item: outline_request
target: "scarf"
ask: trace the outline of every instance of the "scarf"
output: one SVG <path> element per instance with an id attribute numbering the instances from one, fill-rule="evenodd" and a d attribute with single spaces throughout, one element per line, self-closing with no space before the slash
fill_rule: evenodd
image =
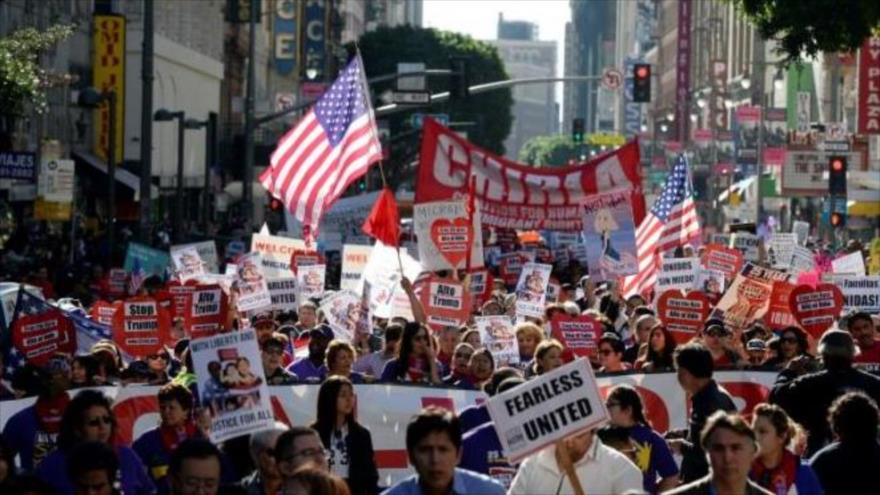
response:
<path id="1" fill-rule="evenodd" d="M 66 392 L 52 397 L 39 397 L 34 406 L 37 417 L 38 428 L 42 431 L 51 434 L 57 434 L 60 430 L 61 423 L 63 412 L 70 402 L 70 398 Z"/>
<path id="2" fill-rule="evenodd" d="M 188 420 L 184 425 L 183 428 L 160 426 L 160 433 L 163 449 L 168 453 L 173 452 L 177 447 L 181 443 L 186 439 L 195 437 L 197 435 L 198 431 L 194 423 Z"/>
<path id="3" fill-rule="evenodd" d="M 796 480 L 797 472 L 800 461 L 799 457 L 787 450 L 784 450 L 782 458 L 779 464 L 774 468 L 770 469 L 764 466 L 759 457 L 753 461 L 750 478 L 764 488 L 776 494 L 785 495 Z"/>

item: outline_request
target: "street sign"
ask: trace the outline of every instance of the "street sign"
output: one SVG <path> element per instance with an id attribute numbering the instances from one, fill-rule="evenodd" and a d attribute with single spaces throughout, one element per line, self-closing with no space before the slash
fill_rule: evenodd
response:
<path id="1" fill-rule="evenodd" d="M 392 93 L 392 102 L 396 104 L 411 104 L 413 105 L 430 104 L 430 93 L 426 91 L 415 92 L 417 91 L 409 92 L 396 91 Z"/>
<path id="2" fill-rule="evenodd" d="M 614 91 L 618 89 L 622 86 L 623 82 L 623 76 L 621 72 L 615 68 L 605 68 L 602 75 L 602 84 L 605 88 L 609 90 Z"/>
<path id="3" fill-rule="evenodd" d="M 425 117 L 429 117 L 433 119 L 442 125 L 448 127 L 449 125 L 449 115 L 444 113 L 432 113 L 428 114 L 420 113 L 415 113 L 411 115 L 410 121 L 411 125 L 414 129 L 421 129 L 423 125 L 424 119 Z"/>
<path id="4" fill-rule="evenodd" d="M 426 86 L 425 75 L 416 75 L 412 76 L 398 77 L 396 86 L 398 91 L 407 92 L 423 92 Z M 425 72 L 425 63 L 397 63 L 397 73 L 401 74 L 413 72 Z"/>
<path id="5" fill-rule="evenodd" d="M 31 152 L 20 152 L 10 151 L 8 152 L 0 152 L 0 178 L 7 179 L 14 179 L 32 181 L 36 180 L 36 170 L 35 153 Z"/>

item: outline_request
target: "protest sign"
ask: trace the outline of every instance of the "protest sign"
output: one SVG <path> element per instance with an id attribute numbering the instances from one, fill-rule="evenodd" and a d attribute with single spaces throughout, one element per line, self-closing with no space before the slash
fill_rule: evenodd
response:
<path id="1" fill-rule="evenodd" d="M 104 325 L 112 325 L 113 316 L 118 308 L 122 305 L 122 301 L 116 301 L 112 303 L 100 300 L 93 303 L 90 309 L 89 314 L 90 318 Z"/>
<path id="2" fill-rule="evenodd" d="M 470 252 L 470 268 L 482 268 L 484 258 L 482 233 L 479 210 L 474 212 L 473 221 L 469 224 L 465 200 L 458 201 L 435 201 L 413 205 L 413 228 L 418 241 L 418 250 L 419 260 L 425 270 L 433 271 L 460 268 L 465 268 L 468 254 Z"/>
<path id="3" fill-rule="evenodd" d="M 567 350 L 572 352 L 574 356 L 583 357 L 591 357 L 596 355 L 599 340 L 603 331 L 603 326 L 591 315 L 571 316 L 567 314 L 557 313 L 551 321 L 551 337 L 561 342 Z"/>
<path id="4" fill-rule="evenodd" d="M 704 292 L 710 297 L 715 296 L 719 297 L 724 292 L 725 284 L 725 276 L 723 272 L 719 270 L 704 268 L 700 267 L 697 271 L 697 275 L 695 284 L 695 288 Z"/>
<path id="5" fill-rule="evenodd" d="M 77 350 L 76 331 L 72 323 L 61 309 L 50 307 L 45 310 L 32 314 L 21 310 L 13 322 L 11 327 L 12 343 L 17 353 L 24 358 L 26 362 L 38 368 L 42 367 L 55 353 L 63 353 L 72 356 Z"/>
<path id="6" fill-rule="evenodd" d="M 489 270 L 483 269 L 479 269 L 470 271 L 470 290 L 472 306 L 475 310 L 479 308 L 488 300 L 492 292 L 494 283 L 494 278 Z"/>
<path id="7" fill-rule="evenodd" d="M 763 319 L 765 324 L 772 330 L 777 331 L 789 326 L 796 326 L 797 322 L 794 318 L 789 308 L 789 299 L 791 291 L 795 288 L 794 284 L 784 281 L 773 281 L 769 305 Z"/>
<path id="8" fill-rule="evenodd" d="M 207 241 L 171 246 L 170 251 L 172 258 L 173 258 L 176 251 L 194 248 L 197 250 L 199 256 L 204 264 L 206 272 L 217 273 L 219 270 L 219 258 L 215 242 L 212 240 L 207 240 Z M 226 255 L 231 255 L 228 251 Z"/>
<path id="9" fill-rule="evenodd" d="M 866 273 L 864 260 L 860 251 L 855 251 L 855 252 L 844 255 L 831 261 L 832 272 L 836 274 L 846 274 L 858 276 L 864 276 Z"/>
<path id="10" fill-rule="evenodd" d="M 751 262 L 747 262 L 728 288 L 716 306 L 710 317 L 722 319 L 728 328 L 735 331 L 740 331 L 744 329 L 755 320 L 762 319 L 768 309 L 773 281 L 788 281 L 788 275 L 783 272 L 759 266 Z"/>
<path id="11" fill-rule="evenodd" d="M 321 300 L 320 307 L 328 323 L 333 330 L 335 339 L 348 342 L 352 341 L 357 334 L 372 334 L 372 327 L 368 304 L 364 305 L 362 298 L 353 291 L 343 290 L 328 295 Z"/>
<path id="12" fill-rule="evenodd" d="M 500 274 L 506 285 L 513 285 L 518 281 L 524 264 L 534 260 L 534 253 L 525 251 L 519 251 L 517 252 L 505 253 L 501 255 L 499 266 Z"/>
<path id="13" fill-rule="evenodd" d="M 720 233 L 712 233 L 710 239 L 710 244 L 716 244 L 726 247 L 730 245 L 730 234 Z"/>
<path id="14" fill-rule="evenodd" d="M 185 282 L 202 274 L 206 273 L 205 265 L 195 247 L 190 246 L 171 251 L 171 256 L 175 272 L 177 276 L 181 281 Z"/>
<path id="15" fill-rule="evenodd" d="M 184 314 L 184 324 L 190 338 L 198 338 L 210 336 L 220 332 L 224 329 L 228 314 L 228 298 L 219 285 L 215 284 L 197 285 L 189 297 L 189 303 Z"/>
<path id="16" fill-rule="evenodd" d="M 292 272 L 295 276 L 299 267 L 307 266 L 322 265 L 326 263 L 322 255 L 316 251 L 307 249 L 296 249 L 291 256 L 290 264 Z"/>
<path id="17" fill-rule="evenodd" d="M 520 362 L 520 356 L 518 342 L 509 317 L 505 315 L 495 315 L 491 316 L 481 316 L 475 317 L 475 323 L 480 335 L 480 339 L 482 343 L 491 353 L 494 359 L 496 367 L 513 365 Z"/>
<path id="18" fill-rule="evenodd" d="M 465 292 L 463 284 L 454 280 L 441 278 L 435 275 L 421 277 L 416 285 L 416 289 L 426 314 L 428 324 L 437 332 L 448 326 L 458 327 L 464 324 L 467 320 L 471 310 L 471 303 Z"/>
<path id="19" fill-rule="evenodd" d="M 411 257 L 405 249 L 400 249 L 400 262 L 398 258 L 398 249 L 377 242 L 373 247 L 361 278 L 361 284 L 355 292 L 363 293 L 364 284 L 369 283 L 370 310 L 373 316 L 380 318 L 391 318 L 392 304 L 396 290 L 403 292 L 399 285 L 401 278 L 405 275 L 410 281 L 414 281 L 422 270 L 420 264 Z M 403 266 L 403 273 L 401 273 L 400 267 L 401 261 Z"/>
<path id="20" fill-rule="evenodd" d="M 267 286 L 270 294 L 271 304 L 271 310 L 282 311 L 294 311 L 298 308 L 297 303 L 297 286 L 295 277 L 281 277 L 279 278 L 267 279 Z"/>
<path id="21" fill-rule="evenodd" d="M 298 304 L 302 305 L 305 302 L 313 298 L 319 299 L 323 297 L 324 291 L 326 269 L 326 265 L 318 265 L 300 266 L 296 273 L 297 297 Z"/>
<path id="22" fill-rule="evenodd" d="M 676 288 L 661 293 L 657 300 L 657 314 L 672 335 L 677 344 L 684 344 L 699 334 L 712 306 L 706 294 L 700 291 L 690 291 L 686 295 Z"/>
<path id="23" fill-rule="evenodd" d="M 797 245 L 792 250 L 792 255 L 790 272 L 795 275 L 805 272 L 813 271 L 815 268 L 815 262 L 813 252 L 808 248 Z"/>
<path id="24" fill-rule="evenodd" d="M 740 271 L 744 262 L 742 253 L 737 250 L 716 244 L 708 244 L 705 249 L 701 261 L 704 268 L 721 271 L 724 275 L 726 279 L 732 281 Z"/>
<path id="25" fill-rule="evenodd" d="M 745 232 L 738 232 L 731 234 L 730 247 L 739 250 L 743 255 L 744 261 L 759 261 L 760 256 L 759 251 L 760 239 L 758 235 Z"/>
<path id="26" fill-rule="evenodd" d="M 515 463 L 527 456 L 569 436 L 597 426 L 605 422 L 608 416 L 591 367 L 587 359 L 580 358 L 568 364 L 539 376 L 521 385 L 490 398 L 486 404 L 508 462 Z"/>
<path id="27" fill-rule="evenodd" d="M 157 297 L 165 308 L 167 309 L 172 317 L 184 317 L 190 301 L 190 297 L 199 281 L 194 280 L 190 280 L 186 282 L 181 282 L 177 280 L 169 280 L 165 286 L 165 290 L 160 292 Z M 170 300 L 170 304 L 165 303 Z"/>
<path id="28" fill-rule="evenodd" d="M 796 236 L 798 244 L 802 246 L 804 245 L 808 237 L 810 229 L 810 223 L 798 220 L 795 220 L 792 224 L 792 231 Z"/>
<path id="29" fill-rule="evenodd" d="M 201 405 L 207 408 L 212 418 L 211 441 L 218 442 L 270 428 L 275 422 L 268 388 L 265 382 L 260 352 L 255 332 L 251 330 L 219 334 L 214 336 L 193 340 L 190 345 Z"/>
<path id="30" fill-rule="evenodd" d="M 253 234 L 251 240 L 251 252 L 261 254 L 260 261 L 261 267 L 265 276 L 274 278 L 290 276 L 291 272 L 290 261 L 295 250 L 300 249 L 305 249 L 305 243 L 301 240 L 263 234 Z"/>
<path id="31" fill-rule="evenodd" d="M 772 268 L 779 269 L 787 269 L 791 267 L 791 261 L 794 249 L 797 244 L 797 236 L 793 233 L 774 233 L 769 237 L 767 254 Z"/>
<path id="32" fill-rule="evenodd" d="M 373 246 L 346 244 L 342 250 L 342 257 L 340 281 L 340 289 L 358 291 L 360 284 L 360 279 L 369 258 Z"/>
<path id="33" fill-rule="evenodd" d="M 700 266 L 700 260 L 695 257 L 691 258 L 666 258 L 662 260 L 660 271 L 657 276 L 657 280 L 655 290 L 658 293 L 672 289 L 691 290 L 696 286 L 697 280 L 697 273 Z"/>
<path id="34" fill-rule="evenodd" d="M 161 307 L 156 299 L 148 296 L 141 296 L 126 299 L 115 313 L 113 317 L 113 339 L 122 351 L 132 356 L 142 358 L 158 352 L 166 344 L 174 344 L 170 340 L 171 317 L 167 310 Z"/>
<path id="35" fill-rule="evenodd" d="M 516 288 L 516 314 L 525 316 L 542 317 L 544 313 L 544 306 L 546 295 L 546 290 L 552 269 L 552 265 L 539 264 L 530 262 L 524 265 Z"/>
<path id="36" fill-rule="evenodd" d="M 236 279 L 238 292 L 237 307 L 238 311 L 249 311 L 261 309 L 271 305 L 271 298 L 263 268 L 262 256 L 258 253 L 252 252 L 240 256 L 236 268 Z"/>
<path id="37" fill-rule="evenodd" d="M 636 248 L 635 231 L 629 193 L 618 192 L 591 196 L 582 203 L 583 242 L 586 247 L 588 268 L 591 276 L 596 277 L 601 280 L 612 280 L 618 277 L 638 273 L 638 256 Z"/>
<path id="38" fill-rule="evenodd" d="M 864 276 L 834 275 L 833 279 L 834 283 L 840 290 L 843 296 L 844 302 L 844 308 L 846 311 L 859 310 L 875 314 L 880 314 L 880 276 Z"/>
<path id="39" fill-rule="evenodd" d="M 123 268 L 110 268 L 108 276 L 108 288 L 109 292 L 108 296 L 112 298 L 121 298 L 125 296 L 127 291 L 128 274 L 126 272 Z"/>
<path id="40" fill-rule="evenodd" d="M 129 242 L 126 253 L 124 268 L 127 273 L 132 273 L 136 268 L 142 270 L 147 275 L 157 275 L 164 278 L 166 268 L 170 262 L 170 257 L 167 252 L 158 250 L 135 242 Z"/>
<path id="41" fill-rule="evenodd" d="M 580 264 L 585 266 L 587 263 L 587 259 L 588 259 L 586 246 L 582 244 L 577 244 L 569 248 L 571 254 L 571 258 L 579 262 Z"/>
<path id="42" fill-rule="evenodd" d="M 843 295 L 837 286 L 825 283 L 821 283 L 813 287 L 806 285 L 798 285 L 791 292 L 789 296 L 789 308 L 794 317 L 803 329 L 815 338 L 821 337 L 822 333 L 829 328 L 840 315 L 843 304 Z"/>

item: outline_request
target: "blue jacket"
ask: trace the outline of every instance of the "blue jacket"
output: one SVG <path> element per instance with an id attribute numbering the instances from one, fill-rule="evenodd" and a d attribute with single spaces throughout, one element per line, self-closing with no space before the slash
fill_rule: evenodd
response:
<path id="1" fill-rule="evenodd" d="M 464 437 L 462 443 L 462 457 L 458 467 L 486 475 L 502 484 L 508 490 L 517 471 L 517 466 L 509 463 L 503 453 L 503 449 L 493 424 L 485 424 L 469 432 Z"/>
<path id="2" fill-rule="evenodd" d="M 463 434 L 473 430 L 480 426 L 490 422 L 491 420 L 487 407 L 484 404 L 469 406 L 462 410 L 458 414 Z"/>
<path id="3" fill-rule="evenodd" d="M 155 485 L 148 475 L 145 466 L 133 449 L 123 446 L 117 446 L 116 450 L 119 462 L 120 475 L 122 491 L 127 495 L 152 495 L 156 493 Z M 53 452 L 42 461 L 37 468 L 35 473 L 38 478 L 49 485 L 58 495 L 73 495 L 74 489 L 67 475 L 66 452 L 60 449 Z"/>

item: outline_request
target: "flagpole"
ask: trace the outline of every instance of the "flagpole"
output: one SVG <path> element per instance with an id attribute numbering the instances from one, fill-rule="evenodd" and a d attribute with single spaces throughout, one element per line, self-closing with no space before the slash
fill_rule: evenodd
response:
<path id="1" fill-rule="evenodd" d="M 386 176 L 384 171 L 383 160 L 379 160 L 378 163 L 382 185 L 383 190 L 388 188 Z M 400 243 L 398 238 L 398 242 L 396 244 L 397 257 L 401 274 L 401 276 L 404 276 L 404 271 L 402 263 L 402 256 L 400 250 Z"/>

